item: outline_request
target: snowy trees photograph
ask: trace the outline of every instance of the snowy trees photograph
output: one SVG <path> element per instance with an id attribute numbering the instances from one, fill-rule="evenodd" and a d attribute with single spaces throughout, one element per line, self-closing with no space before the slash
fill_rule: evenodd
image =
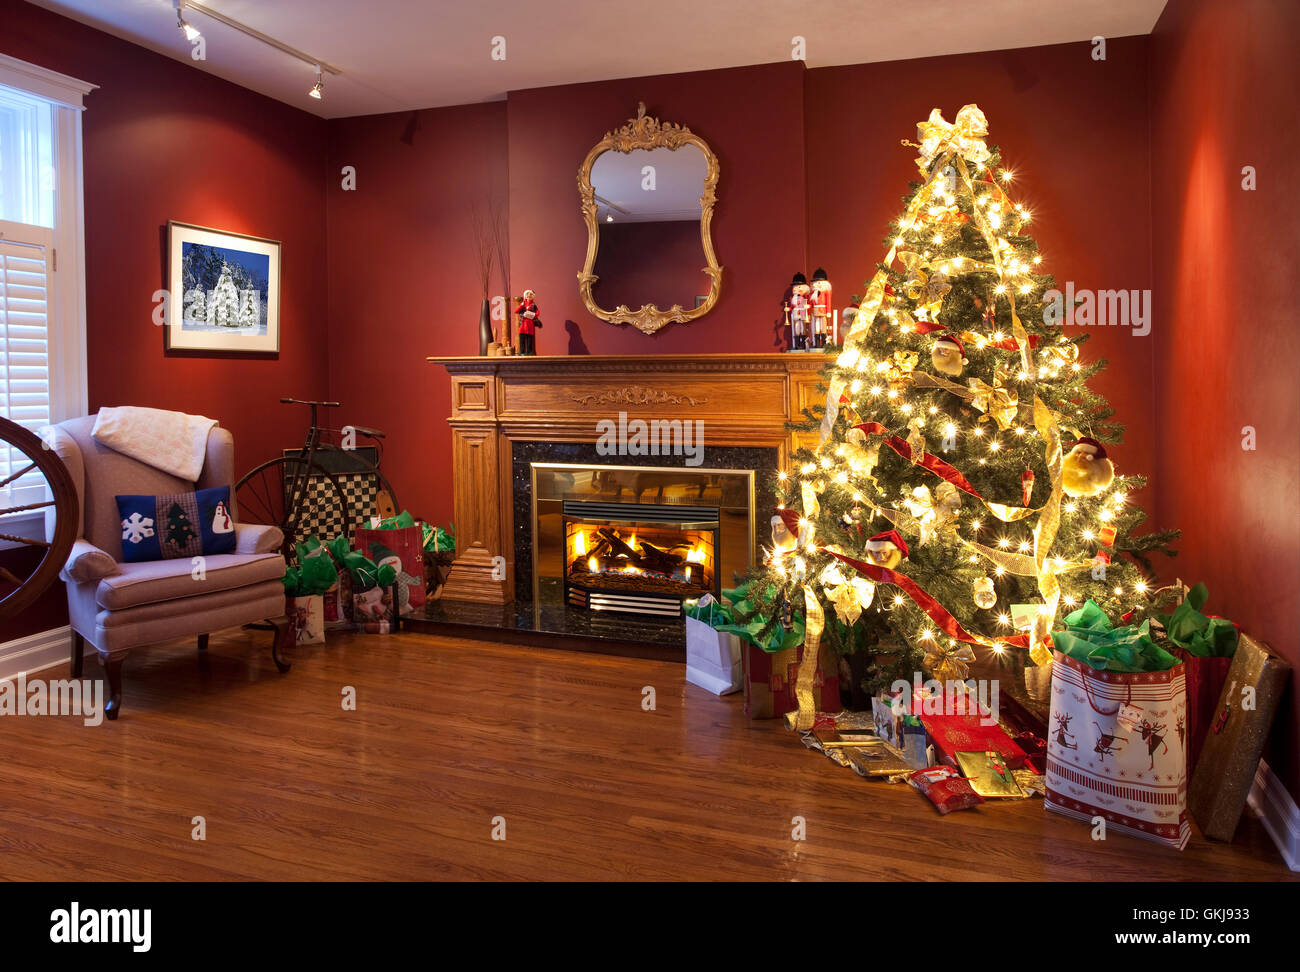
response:
<path id="1" fill-rule="evenodd" d="M 168 222 L 168 285 L 165 293 L 170 295 L 172 309 L 167 318 L 166 345 L 169 350 L 225 352 L 279 353 L 280 242 L 172 221 Z"/>
<path id="2" fill-rule="evenodd" d="M 269 258 L 263 254 L 189 242 L 182 244 L 181 267 L 183 290 L 183 311 L 182 328 L 186 330 L 238 329 L 256 334 L 265 334 L 267 325 L 265 296 L 267 291 Z"/>

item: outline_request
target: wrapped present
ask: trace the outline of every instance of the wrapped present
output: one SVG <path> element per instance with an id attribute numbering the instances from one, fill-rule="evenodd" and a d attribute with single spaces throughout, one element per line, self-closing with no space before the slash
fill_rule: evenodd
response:
<path id="1" fill-rule="evenodd" d="M 962 778 L 954 769 L 944 766 L 916 770 L 908 776 L 908 782 L 926 796 L 934 805 L 942 816 L 956 810 L 971 808 L 980 804 L 984 801 L 974 790 L 968 781 Z"/>
<path id="2" fill-rule="evenodd" d="M 394 585 L 397 597 L 397 611 L 400 616 L 409 616 L 425 606 L 427 593 L 425 583 L 425 545 L 424 532 L 408 511 L 403 511 L 397 516 L 380 520 L 372 520 L 373 527 L 355 530 L 354 541 L 356 550 L 368 556 L 378 564 L 392 566 L 396 574 Z"/>
<path id="3" fill-rule="evenodd" d="M 1023 798 L 1025 794 L 1004 758 L 996 751 L 962 751 L 955 754 L 960 772 L 970 783 L 973 790 L 983 798 Z"/>
<path id="4" fill-rule="evenodd" d="M 1188 796 L 1190 809 L 1205 836 L 1212 839 L 1228 841 L 1232 839 L 1251 788 L 1278 704 L 1289 678 L 1289 665 L 1261 643 L 1244 634 L 1239 637 L 1223 691 L 1219 699 L 1192 778 Z"/>
<path id="5" fill-rule="evenodd" d="M 716 630 L 718 626 L 732 624 L 731 610 L 716 600 L 710 593 L 696 599 L 686 601 L 684 605 L 687 646 L 686 680 L 717 695 L 723 695 L 738 691 L 743 687 L 743 643 L 735 633 Z"/>
<path id="6" fill-rule="evenodd" d="M 990 724 L 990 718 L 978 713 L 968 712 L 948 714 L 921 714 L 920 719 L 934 744 L 937 752 L 948 765 L 957 767 L 957 753 L 964 751 L 992 751 L 1000 755 L 1012 769 L 1024 767 L 1026 754 L 994 719 Z"/>
<path id="7" fill-rule="evenodd" d="M 803 645 L 770 653 L 751 643 L 745 643 L 745 710 L 751 719 L 776 718 L 799 708 L 795 693 L 798 670 L 803 653 Z M 828 713 L 838 712 L 841 708 L 837 671 L 827 649 L 823 645 L 814 679 L 814 684 L 818 711 Z"/>
<path id="8" fill-rule="evenodd" d="M 294 631 L 295 644 L 319 644 L 325 642 L 324 593 L 337 585 L 337 571 L 330 556 L 313 555 L 309 544 L 298 544 L 297 564 L 288 566 L 282 580 L 286 593 L 286 612 Z"/>
<path id="9" fill-rule="evenodd" d="M 1049 810 L 1090 822 L 1097 816 L 1104 819 L 1111 830 L 1158 842 L 1182 850 L 1191 836 L 1187 812 L 1187 768 L 1182 737 L 1175 727 L 1185 722 L 1186 702 L 1184 667 L 1180 664 L 1154 670 L 1115 670 L 1106 655 L 1107 647 L 1094 645 L 1083 662 L 1058 650 L 1054 653 L 1047 761 L 1045 805 Z M 1134 650 L 1134 646 L 1120 639 L 1111 647 L 1121 654 L 1120 664 L 1126 669 L 1138 659 L 1160 664 L 1160 656 Z"/>

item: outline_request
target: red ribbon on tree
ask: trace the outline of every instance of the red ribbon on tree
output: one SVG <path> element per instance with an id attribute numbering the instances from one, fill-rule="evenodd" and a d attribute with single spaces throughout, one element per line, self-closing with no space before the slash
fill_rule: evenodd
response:
<path id="1" fill-rule="evenodd" d="M 919 458 L 914 458 L 912 449 L 906 440 L 896 435 L 891 435 L 884 426 L 874 422 L 858 424 L 856 428 L 869 435 L 879 435 L 887 445 L 903 458 L 924 468 L 948 482 L 955 487 L 984 502 L 984 498 L 955 467 L 930 453 L 922 453 Z"/>
<path id="2" fill-rule="evenodd" d="M 943 631 L 954 639 L 970 644 L 989 645 L 994 640 L 969 634 L 953 616 L 931 595 L 910 578 L 893 570 L 854 559 L 828 548 L 827 552 L 874 582 L 894 585 L 904 592 Z M 995 641 L 1014 647 L 1027 648 L 1029 635 L 1024 634 L 1005 638 L 999 638 Z"/>

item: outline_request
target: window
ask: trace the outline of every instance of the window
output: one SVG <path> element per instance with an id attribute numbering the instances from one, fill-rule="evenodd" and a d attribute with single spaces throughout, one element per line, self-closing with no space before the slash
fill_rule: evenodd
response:
<path id="1" fill-rule="evenodd" d="M 93 86 L 0 54 L 0 415 L 38 433 L 45 426 L 86 411 L 85 316 L 81 166 L 81 102 Z M 33 472 L 0 486 L 0 508 L 40 501 L 45 491 L 44 480 Z M 0 443 L 0 484 L 20 470 L 8 448 Z M 10 518 L 1 532 L 32 534 Z"/>

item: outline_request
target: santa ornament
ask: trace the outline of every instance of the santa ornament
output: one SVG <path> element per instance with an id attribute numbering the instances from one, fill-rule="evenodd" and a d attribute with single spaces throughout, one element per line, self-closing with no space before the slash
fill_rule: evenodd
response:
<path id="1" fill-rule="evenodd" d="M 814 348 L 824 348 L 830 338 L 832 319 L 832 288 L 825 270 L 819 267 L 813 274 L 810 299 L 812 319 L 812 339 Z"/>
<path id="2" fill-rule="evenodd" d="M 935 370 L 941 374 L 953 377 L 960 376 L 964 367 L 968 362 L 964 355 L 964 347 L 956 337 L 948 334 L 942 334 L 935 339 L 932 349 L 932 362 Z"/>
<path id="3" fill-rule="evenodd" d="M 804 274 L 798 271 L 793 275 L 791 287 L 791 296 L 786 308 L 788 319 L 791 329 L 791 350 L 803 351 L 808 349 L 808 336 L 811 317 L 811 289 Z"/>
<path id="4" fill-rule="evenodd" d="M 908 554 L 908 549 L 900 534 L 895 530 L 890 530 L 873 536 L 867 541 L 864 554 L 867 560 L 874 565 L 890 569 L 895 568 Z"/>
<path id="5" fill-rule="evenodd" d="M 1105 490 L 1112 483 L 1115 473 L 1113 463 L 1108 459 L 1106 449 L 1096 440 L 1089 437 L 1081 437 L 1064 458 L 1062 466 L 1062 484 L 1066 494 L 1075 498 L 1093 496 Z"/>
<path id="6" fill-rule="evenodd" d="M 536 355 L 535 338 L 535 329 L 543 326 L 533 290 L 524 290 L 522 297 L 514 312 L 518 318 L 519 352 L 522 355 Z"/>

